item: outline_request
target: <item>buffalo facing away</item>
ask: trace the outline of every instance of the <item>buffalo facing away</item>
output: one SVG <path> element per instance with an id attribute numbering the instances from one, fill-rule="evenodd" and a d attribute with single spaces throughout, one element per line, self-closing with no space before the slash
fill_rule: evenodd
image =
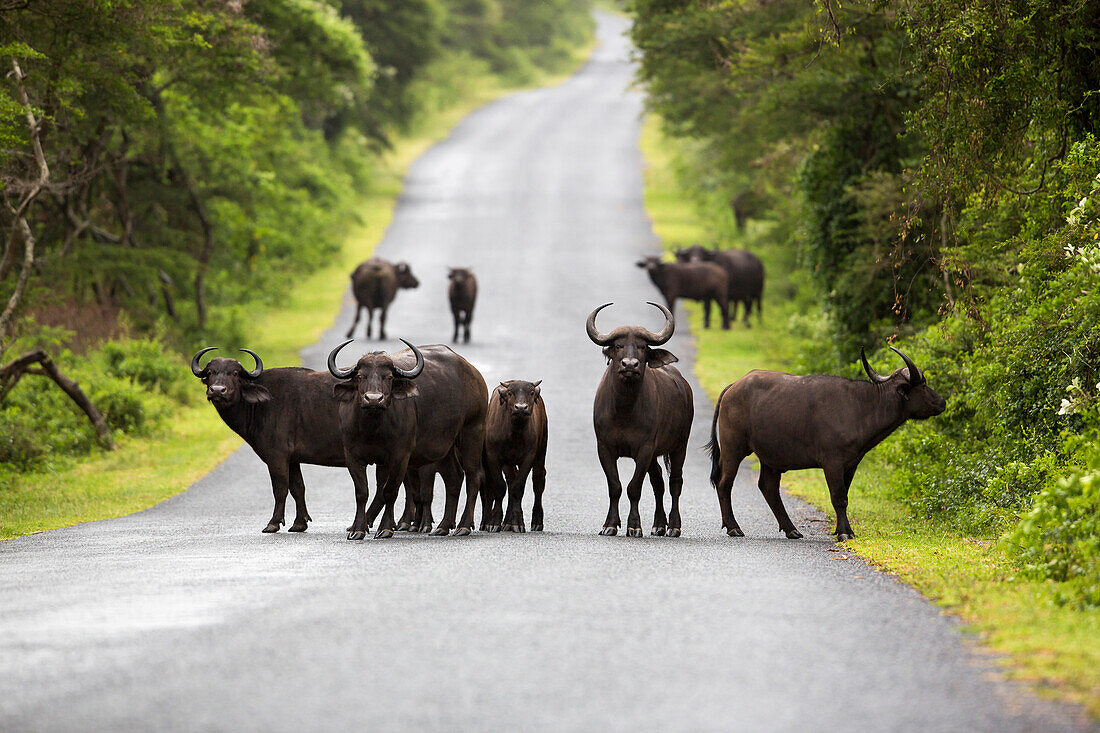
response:
<path id="1" fill-rule="evenodd" d="M 661 310 L 665 318 L 665 327 L 657 335 L 641 327 L 619 327 L 607 334 L 598 331 L 595 324 L 597 314 L 609 304 L 597 308 L 588 317 L 586 328 L 589 339 L 602 348 L 608 364 L 595 395 L 593 417 L 599 458 L 607 481 L 610 507 L 601 535 L 615 535 L 621 523 L 618 506 L 622 491 L 617 466 L 617 458 L 628 457 L 635 461 L 635 470 L 626 488 L 630 506 L 627 536 L 642 537 L 639 508 L 642 484 L 648 472 L 656 503 L 652 535 L 678 537 L 681 533 L 679 502 L 683 481 L 683 469 L 694 412 L 691 387 L 677 369 L 670 365 L 678 359 L 665 349 L 655 348 L 667 342 L 674 333 L 675 319 L 669 310 L 655 303 L 648 303 Z M 659 460 L 663 456 L 670 475 L 669 483 L 671 506 L 667 520 L 664 510 L 664 486 Z"/>
<path id="2" fill-rule="evenodd" d="M 826 375 L 796 376 L 779 372 L 755 370 L 723 390 L 714 413 L 709 449 L 712 460 L 711 480 L 716 489 L 721 510 L 723 526 L 729 536 L 744 536 L 732 512 L 731 492 L 739 465 L 752 452 L 760 459 L 759 487 L 787 539 L 803 537 L 786 513 L 780 492 L 780 474 L 790 470 L 823 468 L 837 520 L 835 534 L 840 541 L 855 537 L 847 516 L 848 490 L 861 459 L 873 448 L 909 419 L 925 419 L 943 413 L 947 402 L 928 385 L 923 374 L 907 356 L 892 347 L 906 364 L 887 378 L 873 371 L 861 349 L 861 358 L 870 383 Z"/>
<path id="3" fill-rule="evenodd" d="M 367 326 L 366 337 L 371 338 L 374 313 L 376 309 L 380 309 L 379 322 L 379 339 L 386 339 L 385 325 L 389 306 L 393 302 L 398 289 L 413 289 L 420 285 L 407 263 L 401 262 L 395 264 L 380 258 L 371 258 L 360 264 L 351 275 L 352 289 L 357 305 L 353 322 L 346 335 L 347 339 L 353 336 L 363 310 L 367 310 Z"/>
<path id="4" fill-rule="evenodd" d="M 762 261 L 755 255 L 745 250 L 731 249 L 727 250 L 707 249 L 698 244 L 687 248 L 679 249 L 674 253 L 678 262 L 711 262 L 722 267 L 728 275 L 728 297 L 731 311 L 730 320 L 736 320 L 737 303 L 741 303 L 744 308 L 744 323 L 750 326 L 749 317 L 755 304 L 758 320 L 762 320 L 762 295 L 764 286 L 765 272 Z"/>
<path id="5" fill-rule="evenodd" d="M 483 378 L 471 364 L 444 345 L 417 347 L 405 342 L 410 349 L 391 355 L 379 351 L 362 356 L 353 368 L 341 369 L 336 364 L 337 354 L 350 340 L 334 348 L 328 358 L 328 371 L 337 379 L 336 392 L 344 458 L 355 487 L 356 514 L 348 533 L 348 540 L 363 539 L 369 526 L 366 466 L 377 463 L 380 485 L 369 516 L 384 508 L 376 538 L 391 537 L 395 528 L 394 509 L 399 487 L 409 471 L 444 461 L 454 449 L 465 478 L 467 497 L 466 509 L 458 522 L 456 534 L 469 534 L 473 526 L 473 511 L 483 477 L 482 460 L 488 392 Z M 458 494 L 449 492 L 444 517 L 432 534 L 445 535 L 455 528 Z"/>
<path id="6" fill-rule="evenodd" d="M 641 268 L 646 269 L 650 278 L 664 298 L 669 310 L 674 310 L 676 302 L 680 297 L 700 301 L 704 303 L 704 327 L 709 329 L 712 302 L 717 303 L 722 321 L 722 329 L 729 329 L 728 280 L 726 272 L 717 264 L 706 262 L 682 262 L 668 263 L 662 262 L 660 257 L 648 256 L 635 264 Z"/>
<path id="7" fill-rule="evenodd" d="M 464 342 L 469 344 L 473 310 L 476 302 L 478 287 L 477 279 L 469 268 L 449 268 L 449 276 L 448 297 L 454 321 L 454 330 L 452 341 L 457 343 L 459 339 L 460 326 L 464 333 Z"/>
<path id="8" fill-rule="evenodd" d="M 296 503 L 296 518 L 288 531 L 297 532 L 305 531 L 311 519 L 306 508 L 304 483 L 300 463 L 337 467 L 345 465 L 335 402 L 332 398 L 335 382 L 329 374 L 298 367 L 265 369 L 258 355 L 246 349 L 240 350 L 252 355 L 256 363 L 254 371 L 247 371 L 236 359 L 217 357 L 201 368 L 200 357 L 217 347 L 207 347 L 195 354 L 191 363 L 192 373 L 205 384 L 207 397 L 225 423 L 245 441 L 268 467 L 275 502 L 272 518 L 262 532 L 277 532 L 284 521 L 286 497 L 289 491 Z"/>
<path id="9" fill-rule="evenodd" d="M 486 426 L 485 463 L 486 477 L 486 495 L 482 497 L 483 528 L 493 532 L 501 527 L 503 518 L 503 530 L 522 533 L 525 529 L 522 507 L 524 489 L 529 475 L 533 475 L 534 503 L 531 516 L 531 531 L 542 531 L 544 520 L 542 497 L 545 489 L 547 440 L 547 416 L 539 388 L 541 380 L 533 383 L 520 380 L 512 380 L 500 384 L 490 397 Z M 506 514 L 502 514 L 502 504 L 506 491 L 508 501 Z"/>

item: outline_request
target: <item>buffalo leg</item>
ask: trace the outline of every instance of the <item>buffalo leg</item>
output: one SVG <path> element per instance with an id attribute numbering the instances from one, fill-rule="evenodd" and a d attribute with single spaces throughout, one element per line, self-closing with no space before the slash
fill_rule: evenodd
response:
<path id="1" fill-rule="evenodd" d="M 780 479 L 781 473 L 774 468 L 761 464 L 758 486 L 778 522 L 780 528 L 785 534 L 788 539 L 799 539 L 803 537 L 793 524 L 786 511 L 780 491 Z"/>
<path id="2" fill-rule="evenodd" d="M 721 472 L 716 487 L 718 499 L 720 505 L 723 527 L 727 531 L 727 535 L 731 537 L 741 537 L 745 536 L 738 524 L 733 513 L 731 496 L 733 487 L 740 465 L 747 453 L 730 454 L 727 450 L 722 452 L 721 459 Z"/>
<path id="3" fill-rule="evenodd" d="M 831 501 L 835 511 L 837 519 L 836 529 L 834 533 L 839 541 L 855 538 L 854 532 L 851 528 L 847 514 L 848 496 L 850 484 L 854 476 L 856 466 L 846 469 L 831 467 L 824 472 L 829 489 Z"/>
<path id="4" fill-rule="evenodd" d="M 401 516 L 397 521 L 396 531 L 408 531 L 412 529 L 417 514 L 414 497 L 419 494 L 419 480 L 420 478 L 418 469 L 409 469 L 404 479 L 405 500 L 403 512 Z"/>
<path id="5" fill-rule="evenodd" d="M 618 529 L 621 524 L 618 505 L 622 492 L 622 488 L 618 473 L 616 458 L 603 444 L 598 444 L 598 451 L 599 459 L 607 481 L 609 498 L 609 511 L 600 535 L 607 536 L 613 536 L 617 534 Z"/>
<path id="6" fill-rule="evenodd" d="M 506 485 L 502 477 L 502 469 L 498 461 L 487 453 L 485 463 L 485 477 L 483 483 L 482 510 L 482 531 L 497 532 L 501 531 L 502 518 L 499 514 L 499 505 L 501 498 L 506 493 Z"/>
<path id="7" fill-rule="evenodd" d="M 380 487 L 379 492 L 384 496 L 385 506 L 382 517 L 379 521 L 378 530 L 375 535 L 375 539 L 384 539 L 392 537 L 396 525 L 394 515 L 396 502 L 402 482 L 408 469 L 409 456 L 405 455 L 394 462 L 387 464 L 385 473 L 386 478 L 384 487 Z"/>
<path id="8" fill-rule="evenodd" d="M 278 532 L 285 519 L 285 505 L 290 483 L 289 469 L 288 465 L 280 461 L 274 461 L 268 465 L 274 500 L 274 508 L 272 518 L 262 531 L 264 533 L 271 533 Z"/>
<path id="9" fill-rule="evenodd" d="M 358 325 L 363 307 L 357 304 L 355 310 L 354 318 L 350 328 L 346 334 L 346 338 L 352 338 L 355 331 Z"/>
<path id="10" fill-rule="evenodd" d="M 479 420 L 463 428 L 455 442 L 459 460 L 465 475 L 466 504 L 462 517 L 457 526 L 455 534 L 459 536 L 470 535 L 474 526 L 474 511 L 484 474 L 482 457 L 485 437 L 485 429 L 484 422 Z"/>
<path id="11" fill-rule="evenodd" d="M 366 504 L 369 494 L 367 479 L 366 466 L 356 461 L 349 455 L 345 453 L 345 458 L 355 489 L 355 498 L 356 508 L 355 517 L 352 524 L 348 529 L 347 540 L 363 540 L 369 527 L 366 516 Z"/>
<path id="12" fill-rule="evenodd" d="M 471 329 L 473 306 L 472 306 L 464 312 L 464 342 L 469 344 L 471 336 Z"/>
<path id="13" fill-rule="evenodd" d="M 291 495 L 294 499 L 296 507 L 296 519 L 288 531 L 295 532 L 305 531 L 311 518 L 306 507 L 304 481 L 299 463 L 291 463 L 289 473 L 290 480 L 289 489 Z"/>
<path id="14" fill-rule="evenodd" d="M 366 330 L 366 338 L 368 339 L 372 338 L 372 329 L 374 318 L 374 306 L 366 308 L 367 317 Z"/>
<path id="15" fill-rule="evenodd" d="M 670 468 L 669 489 L 671 503 L 667 536 L 672 537 L 679 537 L 681 533 L 681 518 L 679 504 L 683 483 L 683 467 L 687 452 L 687 444 L 671 454 L 669 464 Z"/>
<path id="16" fill-rule="evenodd" d="M 724 294 L 720 294 L 718 299 L 719 311 L 722 317 L 722 326 L 723 330 L 730 330 L 729 303 L 728 299 Z"/>
<path id="17" fill-rule="evenodd" d="M 535 462 L 534 457 L 524 459 L 509 482 L 508 487 L 508 504 L 507 517 L 504 523 L 504 531 L 510 531 L 523 534 L 526 530 L 522 509 L 522 502 L 526 484 Z"/>
<path id="18" fill-rule="evenodd" d="M 704 312 L 704 329 L 710 329 L 711 317 L 712 299 L 706 297 L 703 302 Z"/>
<path id="19" fill-rule="evenodd" d="M 431 526 L 432 519 L 431 508 L 432 496 L 430 495 L 426 498 L 427 504 L 427 525 L 422 524 L 420 532 L 429 532 L 434 535 L 446 535 L 453 526 L 453 513 L 460 496 L 463 479 L 463 473 L 454 452 L 442 463 L 440 472 L 443 478 L 445 489 L 445 503 L 450 509 L 445 510 L 445 514 L 450 510 L 452 518 L 452 524 L 448 527 L 440 530 L 432 531 Z M 429 487 L 429 491 L 434 491 L 434 484 Z"/>
<path id="20" fill-rule="evenodd" d="M 457 309 L 452 309 L 452 314 L 454 323 L 454 327 L 452 339 L 453 344 L 459 342 L 459 337 L 461 320 L 460 311 Z"/>
<path id="21" fill-rule="evenodd" d="M 534 503 L 531 516 L 531 532 L 538 532 L 543 531 L 544 525 L 544 515 L 542 499 L 545 488 L 546 473 L 545 462 L 546 447 L 544 443 L 538 451 L 533 472 L 533 485 Z"/>
<path id="22" fill-rule="evenodd" d="M 385 329 L 388 310 L 388 305 L 381 307 L 379 315 L 379 339 L 384 340 L 387 338 Z"/>
<path id="23" fill-rule="evenodd" d="M 650 466 L 656 457 L 652 455 L 640 455 L 635 462 L 635 469 L 626 489 L 630 507 L 627 523 L 627 536 L 634 537 L 642 537 L 643 533 L 641 527 L 639 506 L 640 502 L 642 485 Z"/>
<path id="24" fill-rule="evenodd" d="M 664 498 L 665 486 L 659 462 L 659 458 L 655 457 L 649 469 L 649 477 L 655 500 L 655 511 L 651 534 L 655 536 L 665 536 L 667 527 L 667 519 L 664 508 Z"/>
<path id="25" fill-rule="evenodd" d="M 743 308 L 744 312 L 743 321 L 746 328 L 751 328 L 750 318 L 752 307 L 752 299 L 748 299 L 743 302 Z"/>

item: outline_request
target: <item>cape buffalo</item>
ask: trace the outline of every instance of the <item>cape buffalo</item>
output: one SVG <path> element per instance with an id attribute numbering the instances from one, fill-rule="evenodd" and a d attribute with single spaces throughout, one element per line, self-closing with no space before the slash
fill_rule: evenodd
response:
<path id="1" fill-rule="evenodd" d="M 331 466 L 345 466 L 335 403 L 331 397 L 335 382 L 329 374 L 298 367 L 264 370 L 260 357 L 248 349 L 240 350 L 253 356 L 257 365 L 253 371 L 246 371 L 236 359 L 216 357 L 200 369 L 200 357 L 217 347 L 206 347 L 195 354 L 191 363 L 192 373 L 205 383 L 207 397 L 227 425 L 242 437 L 268 467 L 275 502 L 273 514 L 263 533 L 277 532 L 283 523 L 287 493 L 293 496 L 296 506 L 296 518 L 289 531 L 304 532 L 310 519 L 305 502 L 305 489 L 300 467 L 301 463 Z"/>
<path id="2" fill-rule="evenodd" d="M 342 370 L 335 362 L 338 354 L 351 340 L 338 345 L 328 356 L 328 371 L 338 380 L 335 387 L 344 457 L 355 486 L 356 513 L 347 538 L 351 540 L 363 539 L 368 528 L 366 465 L 377 464 L 380 484 L 371 513 L 385 505 L 376 538 L 391 537 L 395 528 L 394 509 L 399 487 L 410 466 L 416 468 L 443 460 L 454 450 L 465 475 L 467 504 L 455 534 L 469 534 L 473 526 L 473 511 L 483 476 L 482 457 L 488 392 L 483 379 L 474 366 L 445 346 L 437 345 L 418 348 L 403 340 L 410 349 L 391 355 L 379 351 L 362 356 L 354 367 Z M 449 495 L 444 517 L 432 534 L 445 535 L 456 526 L 457 498 Z M 415 365 L 403 367 L 410 357 L 415 358 Z"/>
<path id="3" fill-rule="evenodd" d="M 861 359 L 870 383 L 826 375 L 796 376 L 779 372 L 755 370 L 723 390 L 714 411 L 709 449 L 712 460 L 711 480 L 716 489 L 724 526 L 729 536 L 744 536 L 732 512 L 731 491 L 741 461 L 752 452 L 761 460 L 759 487 L 787 538 L 802 538 L 786 513 L 779 488 L 781 474 L 790 470 L 823 468 L 837 520 L 835 533 L 840 541 L 855 537 L 847 516 L 848 492 L 855 472 L 863 456 L 909 419 L 924 419 L 943 413 L 947 401 L 931 389 L 915 364 L 898 349 L 891 347 L 907 365 L 885 378 L 871 368 L 861 348 Z"/>
<path id="4" fill-rule="evenodd" d="M 531 531 L 542 531 L 544 523 L 542 497 L 545 488 L 547 439 L 547 416 L 539 388 L 541 380 L 533 383 L 520 380 L 501 382 L 490 397 L 486 425 L 485 461 L 487 495 L 482 497 L 483 527 L 494 532 L 502 526 L 502 504 L 506 490 L 508 499 L 507 512 L 503 517 L 503 530 L 522 533 L 525 529 L 522 507 L 523 495 L 528 476 L 533 471 L 534 504 L 531 516 Z"/>
<path id="5" fill-rule="evenodd" d="M 638 267 L 646 269 L 650 278 L 660 291 L 670 310 L 674 310 L 677 298 L 684 298 L 702 301 L 704 305 L 704 327 L 709 329 L 712 300 L 718 304 L 723 329 L 729 329 L 728 280 L 727 274 L 720 266 L 706 262 L 666 263 L 661 261 L 660 257 L 650 256 L 636 263 Z"/>
<path id="6" fill-rule="evenodd" d="M 635 470 L 627 486 L 630 509 L 627 534 L 633 537 L 642 537 L 639 510 L 641 487 L 647 471 L 650 477 L 656 503 L 652 534 L 677 537 L 682 533 L 679 501 L 683 480 L 683 468 L 694 411 L 691 388 L 677 369 L 670 365 L 678 359 L 667 350 L 656 348 L 673 337 L 675 319 L 669 310 L 655 303 L 648 303 L 662 311 L 666 321 L 661 333 L 655 334 L 642 327 L 618 327 L 607 335 L 597 331 L 595 323 L 596 315 L 609 304 L 600 305 L 589 315 L 586 327 L 589 338 L 602 349 L 609 363 L 595 394 L 593 417 L 599 458 L 607 480 L 610 505 L 601 535 L 615 535 L 621 523 L 618 508 L 622 489 L 616 463 L 619 457 L 629 457 L 635 460 Z M 671 509 L 666 522 L 663 503 L 664 485 L 658 459 L 663 456 L 670 475 Z"/>
<path id="7" fill-rule="evenodd" d="M 708 249 L 697 244 L 690 247 L 676 250 L 675 255 L 678 262 L 712 262 L 719 265 L 726 271 L 728 278 L 728 292 L 731 320 L 736 320 L 737 303 L 744 305 L 744 322 L 748 327 L 750 313 L 755 303 L 758 320 L 762 320 L 762 298 L 765 276 L 763 263 L 757 256 L 745 250 L 733 249 L 726 250 Z"/>
<path id="8" fill-rule="evenodd" d="M 371 338 L 373 317 L 375 309 L 380 309 L 379 324 L 379 339 L 386 339 L 385 327 L 388 309 L 395 297 L 398 289 L 413 289 L 420 285 L 407 263 L 401 262 L 395 264 L 380 258 L 371 258 L 360 264 L 351 275 L 352 291 L 357 303 L 354 320 L 346 335 L 351 338 L 359 322 L 360 316 L 363 310 L 367 310 L 367 338 Z"/>
<path id="9" fill-rule="evenodd" d="M 473 309 L 476 301 L 478 286 L 477 279 L 469 268 L 449 268 L 449 276 L 448 296 L 454 321 L 454 332 L 452 340 L 457 343 L 459 339 L 460 325 L 464 330 L 464 342 L 469 343 Z"/>

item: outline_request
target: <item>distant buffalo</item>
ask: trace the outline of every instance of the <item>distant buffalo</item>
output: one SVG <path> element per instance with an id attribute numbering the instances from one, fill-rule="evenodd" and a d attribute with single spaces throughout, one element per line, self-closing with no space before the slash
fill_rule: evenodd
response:
<path id="1" fill-rule="evenodd" d="M 765 278 L 765 271 L 762 261 L 754 254 L 745 250 L 731 249 L 726 250 L 708 249 L 697 244 L 690 247 L 676 250 L 675 255 L 678 262 L 711 262 L 720 266 L 726 271 L 728 279 L 728 296 L 730 307 L 730 320 L 736 320 L 737 303 L 743 304 L 745 325 L 750 325 L 749 317 L 755 305 L 758 320 L 762 320 L 762 296 Z"/>
<path id="2" fill-rule="evenodd" d="M 277 532 L 284 521 L 286 498 L 289 490 L 296 504 L 296 519 L 288 531 L 303 532 L 311 519 L 306 508 L 304 483 L 300 467 L 302 463 L 339 467 L 345 463 L 333 391 L 336 381 L 327 373 L 296 367 L 264 370 L 260 357 L 248 349 L 240 350 L 253 356 L 256 363 L 254 370 L 248 372 L 236 359 L 215 357 L 205 367 L 200 367 L 200 357 L 217 347 L 207 347 L 196 353 L 191 361 L 191 370 L 206 386 L 206 395 L 225 423 L 246 441 L 268 468 L 275 502 L 272 518 L 262 532 Z"/>
<path id="3" fill-rule="evenodd" d="M 588 317 L 586 328 L 589 339 L 602 348 L 608 364 L 595 395 L 593 415 L 599 458 L 607 481 L 610 507 L 600 535 L 616 535 L 621 522 L 618 507 L 622 491 L 617 466 L 617 458 L 628 457 L 635 461 L 635 470 L 626 488 L 630 505 L 627 534 L 632 537 L 642 537 L 639 508 L 642 484 L 648 472 L 655 497 L 655 510 L 652 535 L 678 537 L 681 533 L 679 502 L 683 481 L 683 468 L 694 411 L 691 388 L 677 369 L 670 365 L 678 359 L 667 350 L 655 348 L 667 342 L 674 334 L 675 320 L 670 310 L 651 302 L 665 317 L 665 327 L 657 335 L 641 327 L 618 327 L 606 335 L 595 328 L 596 315 L 609 304 L 597 308 Z M 664 456 L 670 477 L 671 510 L 666 520 L 663 501 L 664 484 L 658 460 Z"/>
<path id="4" fill-rule="evenodd" d="M 847 516 L 848 493 L 855 472 L 863 456 L 909 419 L 925 419 L 943 413 L 947 401 L 929 387 L 923 374 L 905 354 L 891 347 L 907 365 L 886 378 L 873 371 L 861 349 L 862 364 L 871 382 L 865 382 L 826 375 L 796 376 L 779 372 L 755 370 L 723 390 L 714 413 L 709 449 L 712 460 L 711 480 L 716 489 L 721 510 L 723 526 L 729 536 L 744 536 L 732 512 L 731 492 L 741 461 L 752 452 L 761 460 L 759 487 L 787 538 L 802 538 L 786 513 L 780 492 L 780 477 L 785 471 L 813 468 L 823 469 L 837 518 L 835 533 L 840 541 L 855 537 Z"/>
<path id="5" fill-rule="evenodd" d="M 473 513 L 483 477 L 482 463 L 488 390 L 478 370 L 446 346 L 436 345 L 419 348 L 407 342 L 408 350 L 391 355 L 379 351 L 362 356 L 352 368 L 337 367 L 336 356 L 351 340 L 332 349 L 327 360 L 329 372 L 335 378 L 340 430 L 345 461 L 355 486 L 356 514 L 347 536 L 350 541 L 364 538 L 368 525 L 366 466 L 377 463 L 380 485 L 370 513 L 383 510 L 376 538 L 391 537 L 396 527 L 394 507 L 400 486 L 410 469 L 442 462 L 454 450 L 465 476 L 467 505 L 456 527 L 457 497 L 449 494 L 444 516 L 432 534 L 445 535 L 453 528 L 458 535 L 469 534 L 473 527 Z"/>
<path id="6" fill-rule="evenodd" d="M 712 301 L 718 305 L 723 329 L 729 329 L 728 276 L 721 266 L 708 262 L 680 262 L 668 263 L 662 262 L 660 257 L 650 256 L 636 263 L 638 267 L 646 269 L 650 278 L 662 294 L 669 309 L 674 311 L 676 302 L 680 297 L 700 301 L 704 304 L 704 327 L 709 328 Z"/>
<path id="7" fill-rule="evenodd" d="M 467 268 L 450 268 L 449 275 L 448 297 L 454 321 L 454 330 L 452 341 L 457 343 L 459 339 L 460 327 L 464 330 L 464 342 L 469 343 L 472 318 L 478 290 L 478 282 L 472 271 Z"/>
<path id="8" fill-rule="evenodd" d="M 395 264 L 383 259 L 375 257 L 361 263 L 351 275 L 352 291 L 357 303 L 354 320 L 346 335 L 347 338 L 352 338 L 363 310 L 367 310 L 367 326 L 366 337 L 371 338 L 374 313 L 376 309 L 380 309 L 379 324 L 379 339 L 386 339 L 385 325 L 389 306 L 393 302 L 398 289 L 411 289 L 419 287 L 419 283 L 407 263 L 401 262 Z"/>
<path id="9" fill-rule="evenodd" d="M 486 471 L 486 496 L 482 497 L 483 527 L 491 531 L 502 530 L 523 533 L 525 529 L 522 506 L 523 495 L 528 476 L 533 478 L 534 503 L 531 516 L 531 531 L 542 531 L 544 523 L 542 496 L 545 491 L 547 439 L 547 415 L 539 387 L 542 380 L 532 383 L 520 379 L 500 383 L 490 397 L 486 428 L 485 467 Z M 503 514 L 501 506 L 506 493 L 508 498 L 507 513 Z"/>

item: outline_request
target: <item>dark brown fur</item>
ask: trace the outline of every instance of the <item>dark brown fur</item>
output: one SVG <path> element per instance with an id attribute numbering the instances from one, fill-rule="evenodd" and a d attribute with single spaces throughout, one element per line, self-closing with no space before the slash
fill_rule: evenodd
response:
<path id="1" fill-rule="evenodd" d="M 726 250 L 708 249 L 697 244 L 691 247 L 677 250 L 675 254 L 678 262 L 711 262 L 720 266 L 726 271 L 728 278 L 728 294 L 731 320 L 736 320 L 737 303 L 743 304 L 745 325 L 749 326 L 749 317 L 754 306 L 758 316 L 758 320 L 762 320 L 762 296 L 765 278 L 765 271 L 762 261 L 754 254 L 745 250 L 731 249 Z"/>
<path id="2" fill-rule="evenodd" d="M 709 329 L 712 302 L 717 303 L 721 317 L 723 329 L 729 329 L 728 278 L 724 269 L 714 263 L 698 262 L 686 262 L 664 263 L 659 257 L 651 256 L 636 263 L 638 267 L 646 269 L 650 278 L 660 291 L 670 311 L 674 311 L 676 301 L 680 298 L 701 301 L 704 305 L 704 327 Z"/>
<path id="3" fill-rule="evenodd" d="M 353 294 L 357 303 L 354 320 L 346 335 L 347 339 L 353 336 L 363 310 L 367 310 L 367 327 L 366 338 L 371 338 L 374 313 L 376 309 L 380 309 L 379 324 L 379 339 L 386 339 L 385 325 L 389 307 L 395 298 L 398 289 L 409 289 L 419 287 L 419 282 L 412 273 L 408 263 L 400 262 L 395 264 L 380 258 L 371 258 L 358 266 L 351 276 Z"/>
<path id="4" fill-rule="evenodd" d="M 491 531 L 525 532 L 522 501 L 528 476 L 533 475 L 534 504 L 531 516 L 531 531 L 543 531 L 544 515 L 542 501 L 546 475 L 545 463 L 548 429 L 545 407 L 539 388 L 541 381 L 533 383 L 520 380 L 513 380 L 500 384 L 490 396 L 486 426 L 485 464 L 486 472 L 486 488 L 482 498 L 482 528 Z M 502 512 L 502 504 L 506 492 L 508 500 L 507 513 Z"/>
<path id="5" fill-rule="evenodd" d="M 476 302 L 478 287 L 478 282 L 472 271 L 466 268 L 450 268 L 449 275 L 448 297 L 454 321 L 454 330 L 452 341 L 457 343 L 459 339 L 460 327 L 464 330 L 464 342 L 469 343 L 473 310 Z"/>

